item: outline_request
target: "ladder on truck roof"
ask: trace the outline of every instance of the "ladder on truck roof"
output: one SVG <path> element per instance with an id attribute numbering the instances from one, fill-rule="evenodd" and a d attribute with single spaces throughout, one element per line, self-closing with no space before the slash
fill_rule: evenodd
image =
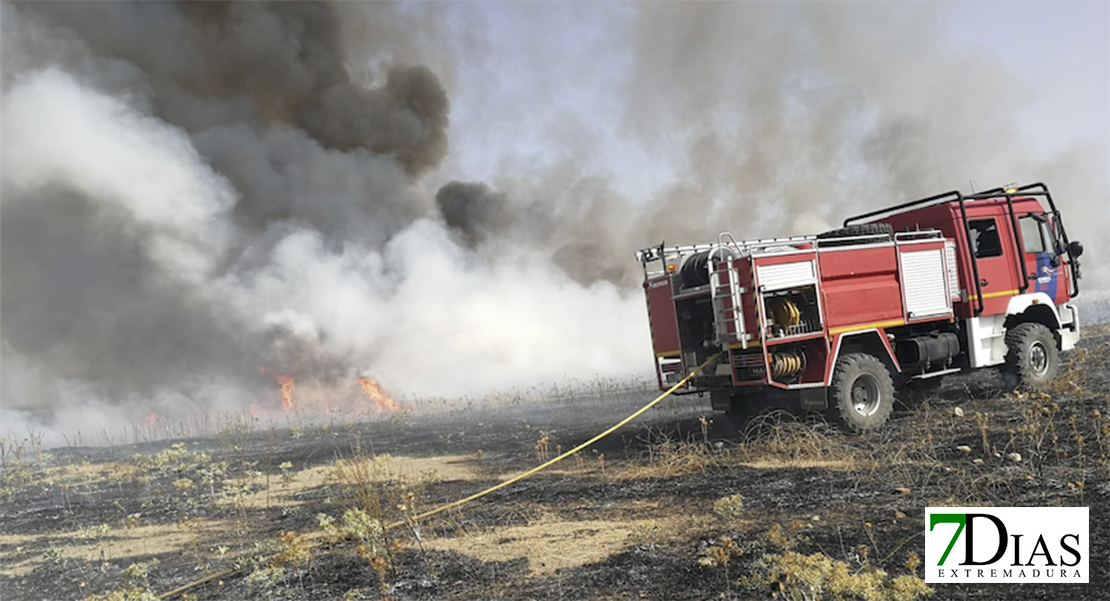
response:
<path id="1" fill-rule="evenodd" d="M 812 235 L 746 240 L 736 240 L 730 232 L 719 233 L 717 244 L 678 245 L 668 246 L 663 243 L 636 252 L 636 259 L 642 263 L 646 277 L 656 277 L 666 273 L 666 269 L 651 272 L 647 268 L 647 264 L 656 261 L 676 260 L 675 265 L 679 263 L 678 259 L 700 252 L 717 253 L 724 249 L 733 252 L 732 258 L 775 255 L 795 250 L 797 245 L 804 244 L 812 245 L 809 251 L 820 252 L 827 249 L 824 245 L 835 244 L 837 249 L 843 249 L 846 242 L 855 245 L 890 243 L 915 239 L 942 238 L 944 236 L 937 230 L 920 230 L 907 232 L 896 232 L 893 237 L 887 234 L 869 234 L 828 238 Z"/>
<path id="2" fill-rule="evenodd" d="M 843 223 L 844 227 L 857 223 L 874 221 L 875 218 L 888 217 L 915 209 L 953 202 L 958 202 L 966 240 L 971 241 L 971 234 L 966 212 L 966 203 L 981 200 L 1005 198 L 1011 225 L 1014 233 L 1015 258 L 1023 277 L 1018 291 L 1022 293 L 1027 291 L 1030 281 L 1022 250 L 1024 243 L 1012 202 L 1014 196 L 1041 197 L 1046 199 L 1050 208 L 1049 213 L 1055 222 L 1072 270 L 1070 297 L 1075 298 L 1079 293 L 1078 281 L 1080 277 L 1078 258 L 1073 254 L 1062 219 L 1050 192 L 1045 184 L 1039 182 L 1019 187 L 1004 188 L 1000 187 L 968 195 L 955 190 L 848 218 Z M 970 253 L 977 304 L 974 310 L 975 315 L 980 315 L 984 309 L 977 258 L 974 253 Z"/>

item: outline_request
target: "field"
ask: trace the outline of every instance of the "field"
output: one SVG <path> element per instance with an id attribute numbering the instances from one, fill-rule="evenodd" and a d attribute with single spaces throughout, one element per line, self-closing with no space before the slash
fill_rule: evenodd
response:
<path id="1" fill-rule="evenodd" d="M 859 436 L 842 434 L 816 417 L 760 416 L 739 432 L 696 397 L 675 397 L 597 445 L 515 485 L 423 521 L 412 516 L 494 485 L 582 442 L 653 398 L 654 391 L 602 382 L 581 384 L 540 401 L 511 395 L 471 407 L 403 412 L 367 421 L 305 422 L 281 427 L 248 418 L 226 419 L 211 435 L 107 446 L 42 449 L 32 436 L 4 440 L 0 520 L 0 595 L 5 599 L 149 599 L 215 573 L 213 580 L 172 596 L 176 599 L 731 599 L 1107 599 L 1110 586 L 1110 327 L 1089 328 L 1049 393 L 1030 395 L 1004 390 L 998 376 L 980 374 L 950 378 L 937 394 L 911 407 L 900 407 L 883 432 Z M 1092 576 L 1090 585 L 926 586 L 920 578 L 925 506 L 1091 506 Z"/>

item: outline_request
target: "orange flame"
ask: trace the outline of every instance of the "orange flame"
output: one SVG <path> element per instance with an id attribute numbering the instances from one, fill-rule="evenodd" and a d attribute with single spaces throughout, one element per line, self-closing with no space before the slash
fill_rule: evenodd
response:
<path id="1" fill-rule="evenodd" d="M 283 409 L 290 410 L 294 408 L 293 395 L 295 391 L 295 383 L 292 376 L 285 374 L 279 374 L 264 367 L 259 370 L 263 373 L 273 374 L 280 386 L 281 392 Z"/>
<path id="2" fill-rule="evenodd" d="M 374 404 L 378 412 L 393 412 L 400 411 L 401 407 L 397 401 L 383 391 L 377 383 L 368 377 L 359 377 L 358 380 L 363 392 Z"/>
<path id="3" fill-rule="evenodd" d="M 290 410 L 294 407 L 293 400 L 293 395 L 295 391 L 295 384 L 292 376 L 280 374 L 274 374 L 281 387 L 281 392 L 283 405 L 283 409 Z"/>

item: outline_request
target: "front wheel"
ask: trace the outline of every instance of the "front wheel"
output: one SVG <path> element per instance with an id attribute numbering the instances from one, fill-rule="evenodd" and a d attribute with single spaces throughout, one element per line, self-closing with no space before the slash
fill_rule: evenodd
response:
<path id="1" fill-rule="evenodd" d="M 1044 389 L 1055 377 L 1059 367 L 1059 353 L 1054 336 L 1047 327 L 1040 323 L 1028 322 L 1017 325 L 1006 332 L 1005 340 L 1008 352 L 1006 359 L 1005 371 L 1007 383 L 1031 390 Z"/>
<path id="2" fill-rule="evenodd" d="M 888 369 L 882 361 L 872 355 L 864 353 L 850 353 L 839 358 L 835 367 L 829 392 L 834 418 L 849 429 L 858 432 L 874 430 L 885 424 L 893 410 L 894 389 L 893 382 Z"/>

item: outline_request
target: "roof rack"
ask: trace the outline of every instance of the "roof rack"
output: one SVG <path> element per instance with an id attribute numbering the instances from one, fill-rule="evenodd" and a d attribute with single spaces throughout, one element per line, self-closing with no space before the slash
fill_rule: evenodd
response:
<path id="1" fill-rule="evenodd" d="M 1015 254 L 1023 277 L 1019 290 L 1023 293 L 1028 289 L 1029 281 L 1026 264 L 1023 259 L 1021 234 L 1013 207 L 1012 198 L 1017 195 L 1045 198 L 1048 203 L 1073 270 L 1071 298 L 1078 295 L 1079 264 L 1071 250 L 1069 241 L 1058 210 L 1048 189 L 1044 183 L 1039 182 L 1015 188 L 995 188 L 967 195 L 955 190 L 848 218 L 843 223 L 844 227 L 864 221 L 872 221 L 878 217 L 889 217 L 906 211 L 911 208 L 921 208 L 951 202 L 958 202 L 962 221 L 967 239 L 971 239 L 965 204 L 970 201 L 1005 198 L 1011 223 L 1014 233 Z M 976 289 L 977 306 L 975 310 L 976 316 L 983 312 L 983 301 L 977 259 L 972 252 L 971 259 Z"/>

